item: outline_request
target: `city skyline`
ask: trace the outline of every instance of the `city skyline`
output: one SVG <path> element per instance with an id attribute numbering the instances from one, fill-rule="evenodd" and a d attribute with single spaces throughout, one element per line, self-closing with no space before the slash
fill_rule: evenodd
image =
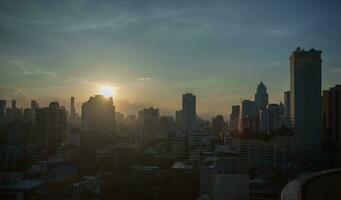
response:
<path id="1" fill-rule="evenodd" d="M 78 113 L 82 103 L 95 94 L 101 85 L 109 85 L 117 89 L 117 95 L 114 100 L 117 110 L 126 114 L 136 113 L 143 108 L 152 106 L 160 109 L 161 114 L 174 115 L 175 110 L 181 109 L 181 95 L 187 92 L 197 95 L 197 112 L 199 116 L 208 119 L 218 114 L 228 115 L 232 105 L 240 104 L 241 99 L 251 99 L 257 85 L 262 80 L 267 87 L 270 103 L 283 101 L 283 92 L 289 90 L 289 55 L 298 46 L 306 49 L 315 48 L 323 51 L 322 89 L 326 89 L 334 85 L 340 75 L 340 52 L 339 41 L 340 29 L 338 25 L 341 15 L 338 11 L 341 2 L 334 1 L 324 4 L 319 2 L 291 1 L 283 3 L 262 1 L 257 3 L 233 1 L 195 2 L 173 2 L 162 1 L 154 3 L 128 1 L 102 2 L 80 1 L 52 3 L 41 2 L 27 3 L 9 3 L 5 1 L 1 5 L 1 51 L 0 97 L 7 100 L 16 99 L 19 107 L 29 105 L 31 98 L 46 106 L 52 101 L 57 101 L 69 108 L 69 98 L 74 95 Z"/>

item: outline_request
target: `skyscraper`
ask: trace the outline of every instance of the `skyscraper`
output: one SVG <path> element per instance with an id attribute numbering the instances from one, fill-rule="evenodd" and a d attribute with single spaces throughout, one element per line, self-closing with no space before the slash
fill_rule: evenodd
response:
<path id="1" fill-rule="evenodd" d="M 143 130 L 143 138 L 145 141 L 149 141 L 155 139 L 159 131 L 159 109 L 155 109 L 152 107 L 148 108 L 146 108 L 138 112 L 138 119 Z"/>
<path id="2" fill-rule="evenodd" d="M 0 100 L 0 117 L 2 120 L 5 116 L 6 112 L 6 100 Z"/>
<path id="3" fill-rule="evenodd" d="M 280 128 L 280 106 L 277 104 L 270 104 L 267 106 L 268 118 L 268 126 L 269 130 L 275 130 Z"/>
<path id="4" fill-rule="evenodd" d="M 242 101 L 241 112 L 241 117 L 244 118 L 253 117 L 258 116 L 258 109 L 257 105 L 255 101 L 248 100 L 244 100 Z"/>
<path id="5" fill-rule="evenodd" d="M 257 87 L 257 90 L 255 96 L 255 102 L 257 105 L 258 110 L 265 110 L 268 104 L 268 95 L 266 87 L 263 83 L 262 81 Z"/>
<path id="6" fill-rule="evenodd" d="M 240 107 L 239 105 L 235 105 L 233 106 L 232 107 L 232 111 L 230 115 L 230 131 L 238 131 L 239 129 L 239 119 L 240 111 Z"/>
<path id="7" fill-rule="evenodd" d="M 322 139 L 323 143 L 323 150 L 328 154 L 326 154 L 331 160 L 334 166 L 335 165 L 341 166 L 341 162 L 341 119 L 340 115 L 341 111 L 341 85 L 337 85 L 327 90 L 323 91 L 322 105 L 323 129 Z"/>
<path id="8" fill-rule="evenodd" d="M 183 130 L 188 131 L 190 131 L 195 130 L 196 126 L 196 96 L 190 93 L 187 93 L 182 96 L 182 122 Z"/>
<path id="9" fill-rule="evenodd" d="M 290 58 L 290 118 L 291 126 L 295 132 L 294 139 L 294 144 L 295 148 L 304 149 L 312 149 L 319 151 L 320 147 L 321 123 L 321 62 L 322 64 L 321 56 L 321 52 L 313 49 L 306 51 L 298 47 L 292 54 Z"/>
<path id="10" fill-rule="evenodd" d="M 95 95 L 94 97 L 90 97 L 88 101 L 82 104 L 82 128 L 84 132 L 88 133 L 92 133 L 110 135 L 114 134 L 115 128 L 115 108 L 113 104 L 113 100 L 112 97 L 107 97 L 100 95 Z"/>
<path id="11" fill-rule="evenodd" d="M 57 149 L 62 142 L 65 136 L 66 130 L 66 111 L 60 107 L 58 102 L 51 102 L 49 106 L 50 107 L 36 109 L 35 117 L 36 131 L 36 142 L 41 148 L 46 150 L 49 155 L 57 153 Z"/>
<path id="12" fill-rule="evenodd" d="M 212 126 L 213 132 L 219 134 L 217 133 L 222 133 L 224 128 L 224 119 L 222 115 L 218 115 L 214 118 L 212 118 Z"/>
<path id="13" fill-rule="evenodd" d="M 290 116 L 290 91 L 286 91 L 285 93 L 284 91 L 284 116 L 289 118 Z"/>
<path id="14" fill-rule="evenodd" d="M 75 105 L 75 97 L 71 97 L 70 108 L 70 116 L 71 120 L 75 120 L 76 116 Z"/>

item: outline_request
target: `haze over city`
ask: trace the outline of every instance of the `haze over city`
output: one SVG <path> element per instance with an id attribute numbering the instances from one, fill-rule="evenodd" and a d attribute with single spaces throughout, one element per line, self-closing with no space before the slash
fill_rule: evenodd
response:
<path id="1" fill-rule="evenodd" d="M 76 96 L 76 108 L 79 113 L 81 104 L 98 92 L 100 87 L 107 85 L 115 89 L 114 103 L 118 111 L 128 114 L 135 113 L 145 107 L 152 106 L 158 107 L 161 113 L 173 115 L 181 106 L 181 95 L 187 91 L 197 94 L 197 112 L 199 116 L 208 119 L 217 114 L 222 114 L 226 117 L 231 111 L 231 105 L 240 103 L 241 99 L 253 98 L 257 84 L 262 81 L 267 85 L 270 102 L 283 101 L 282 93 L 290 88 L 289 79 L 289 55 L 298 46 L 308 49 L 313 47 L 323 51 L 322 88 L 328 88 L 340 80 L 341 70 L 341 55 L 340 1 L 265 1 L 128 1 L 0 1 L 0 97 L 7 100 L 16 99 L 19 107 L 27 107 L 32 98 L 45 105 L 54 100 L 69 108 L 69 97 Z"/>

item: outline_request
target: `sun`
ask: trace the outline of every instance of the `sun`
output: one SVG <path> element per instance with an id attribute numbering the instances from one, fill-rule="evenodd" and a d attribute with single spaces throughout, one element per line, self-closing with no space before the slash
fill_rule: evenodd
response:
<path id="1" fill-rule="evenodd" d="M 114 97 L 116 95 L 116 91 L 112 86 L 106 85 L 101 85 L 103 86 L 99 86 L 98 89 L 99 93 L 104 96 L 107 97 Z"/>

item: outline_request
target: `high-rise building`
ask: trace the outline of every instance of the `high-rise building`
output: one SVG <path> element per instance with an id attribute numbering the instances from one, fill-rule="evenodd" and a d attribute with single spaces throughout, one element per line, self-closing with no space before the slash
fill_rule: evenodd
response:
<path id="1" fill-rule="evenodd" d="M 182 110 L 178 110 L 180 111 L 176 111 L 175 116 L 175 122 L 177 127 L 182 127 Z"/>
<path id="2" fill-rule="evenodd" d="M 109 135 L 113 135 L 115 131 L 115 108 L 113 104 L 113 100 L 112 97 L 106 97 L 102 95 L 95 95 L 94 97 L 90 97 L 88 101 L 82 104 L 82 116 L 81 114 L 82 122 L 82 128 L 84 132 L 89 133 L 102 134 Z"/>
<path id="3" fill-rule="evenodd" d="M 280 128 L 280 106 L 277 104 L 270 104 L 267 106 L 268 118 L 268 126 L 269 130 L 275 130 Z"/>
<path id="4" fill-rule="evenodd" d="M 255 101 L 247 100 L 243 100 L 241 106 L 241 117 L 244 118 L 253 117 L 258 116 L 258 109 L 257 105 Z"/>
<path id="5" fill-rule="evenodd" d="M 240 128 L 243 132 L 247 132 L 249 131 L 254 132 L 258 132 L 259 130 L 259 118 L 258 107 L 255 101 L 247 100 L 243 100 L 241 106 L 240 123 L 239 121 Z"/>
<path id="6" fill-rule="evenodd" d="M 240 111 L 240 107 L 239 105 L 235 105 L 233 106 L 232 107 L 232 111 L 230 115 L 230 127 L 229 127 L 231 132 L 238 131 L 239 129 L 239 121 Z"/>
<path id="7" fill-rule="evenodd" d="M 145 141 L 149 141 L 155 139 L 156 139 L 157 135 L 159 131 L 159 109 L 155 109 L 152 107 L 148 108 L 146 108 L 138 112 L 138 119 L 143 130 L 143 138 Z"/>
<path id="8" fill-rule="evenodd" d="M 6 100 L 0 100 L 0 120 L 3 120 L 5 118 L 6 112 Z"/>
<path id="9" fill-rule="evenodd" d="M 196 96 L 190 93 L 187 93 L 182 96 L 182 124 L 183 130 L 188 131 L 190 131 L 195 130 L 196 126 Z"/>
<path id="10" fill-rule="evenodd" d="M 175 122 L 173 117 L 169 116 L 161 116 L 160 119 L 160 132 L 167 133 L 171 132 L 172 130 L 173 132 Z"/>
<path id="11" fill-rule="evenodd" d="M 224 119 L 222 115 L 218 115 L 214 118 L 212 118 L 212 125 L 213 133 L 222 133 L 224 128 Z"/>
<path id="12" fill-rule="evenodd" d="M 66 111 L 60 107 L 58 102 L 51 102 L 49 106 L 50 107 L 36 109 L 36 115 L 35 119 L 36 129 L 36 143 L 49 154 L 55 154 L 58 148 L 62 142 L 65 137 L 66 129 Z"/>
<path id="13" fill-rule="evenodd" d="M 306 51 L 298 47 L 292 54 L 290 58 L 290 123 L 295 133 L 294 138 L 294 148 L 303 150 L 313 149 L 318 152 L 320 150 L 321 136 L 321 62 L 322 64 L 321 56 L 321 52 L 313 49 Z"/>
<path id="14" fill-rule="evenodd" d="M 259 116 L 260 122 L 260 132 L 267 133 L 269 132 L 269 118 L 268 111 L 266 110 L 260 110 Z"/>
<path id="15" fill-rule="evenodd" d="M 258 110 L 265 110 L 268 104 L 268 95 L 266 86 L 265 86 L 262 81 L 257 87 L 257 90 L 255 96 L 255 102 L 257 105 Z"/>
<path id="16" fill-rule="evenodd" d="M 31 108 L 32 110 L 40 108 L 39 107 L 39 105 L 37 101 L 33 100 L 31 100 Z"/>
<path id="17" fill-rule="evenodd" d="M 323 125 L 322 144 L 323 150 L 326 154 L 326 156 L 329 161 L 333 166 L 333 167 L 337 166 L 341 166 L 341 120 L 340 114 L 341 112 L 341 85 L 337 85 L 327 90 L 323 91 L 322 104 L 322 113 Z"/>
<path id="18" fill-rule="evenodd" d="M 70 116 L 71 120 L 74 120 L 76 117 L 75 102 L 75 97 L 71 97 L 70 110 Z"/>

